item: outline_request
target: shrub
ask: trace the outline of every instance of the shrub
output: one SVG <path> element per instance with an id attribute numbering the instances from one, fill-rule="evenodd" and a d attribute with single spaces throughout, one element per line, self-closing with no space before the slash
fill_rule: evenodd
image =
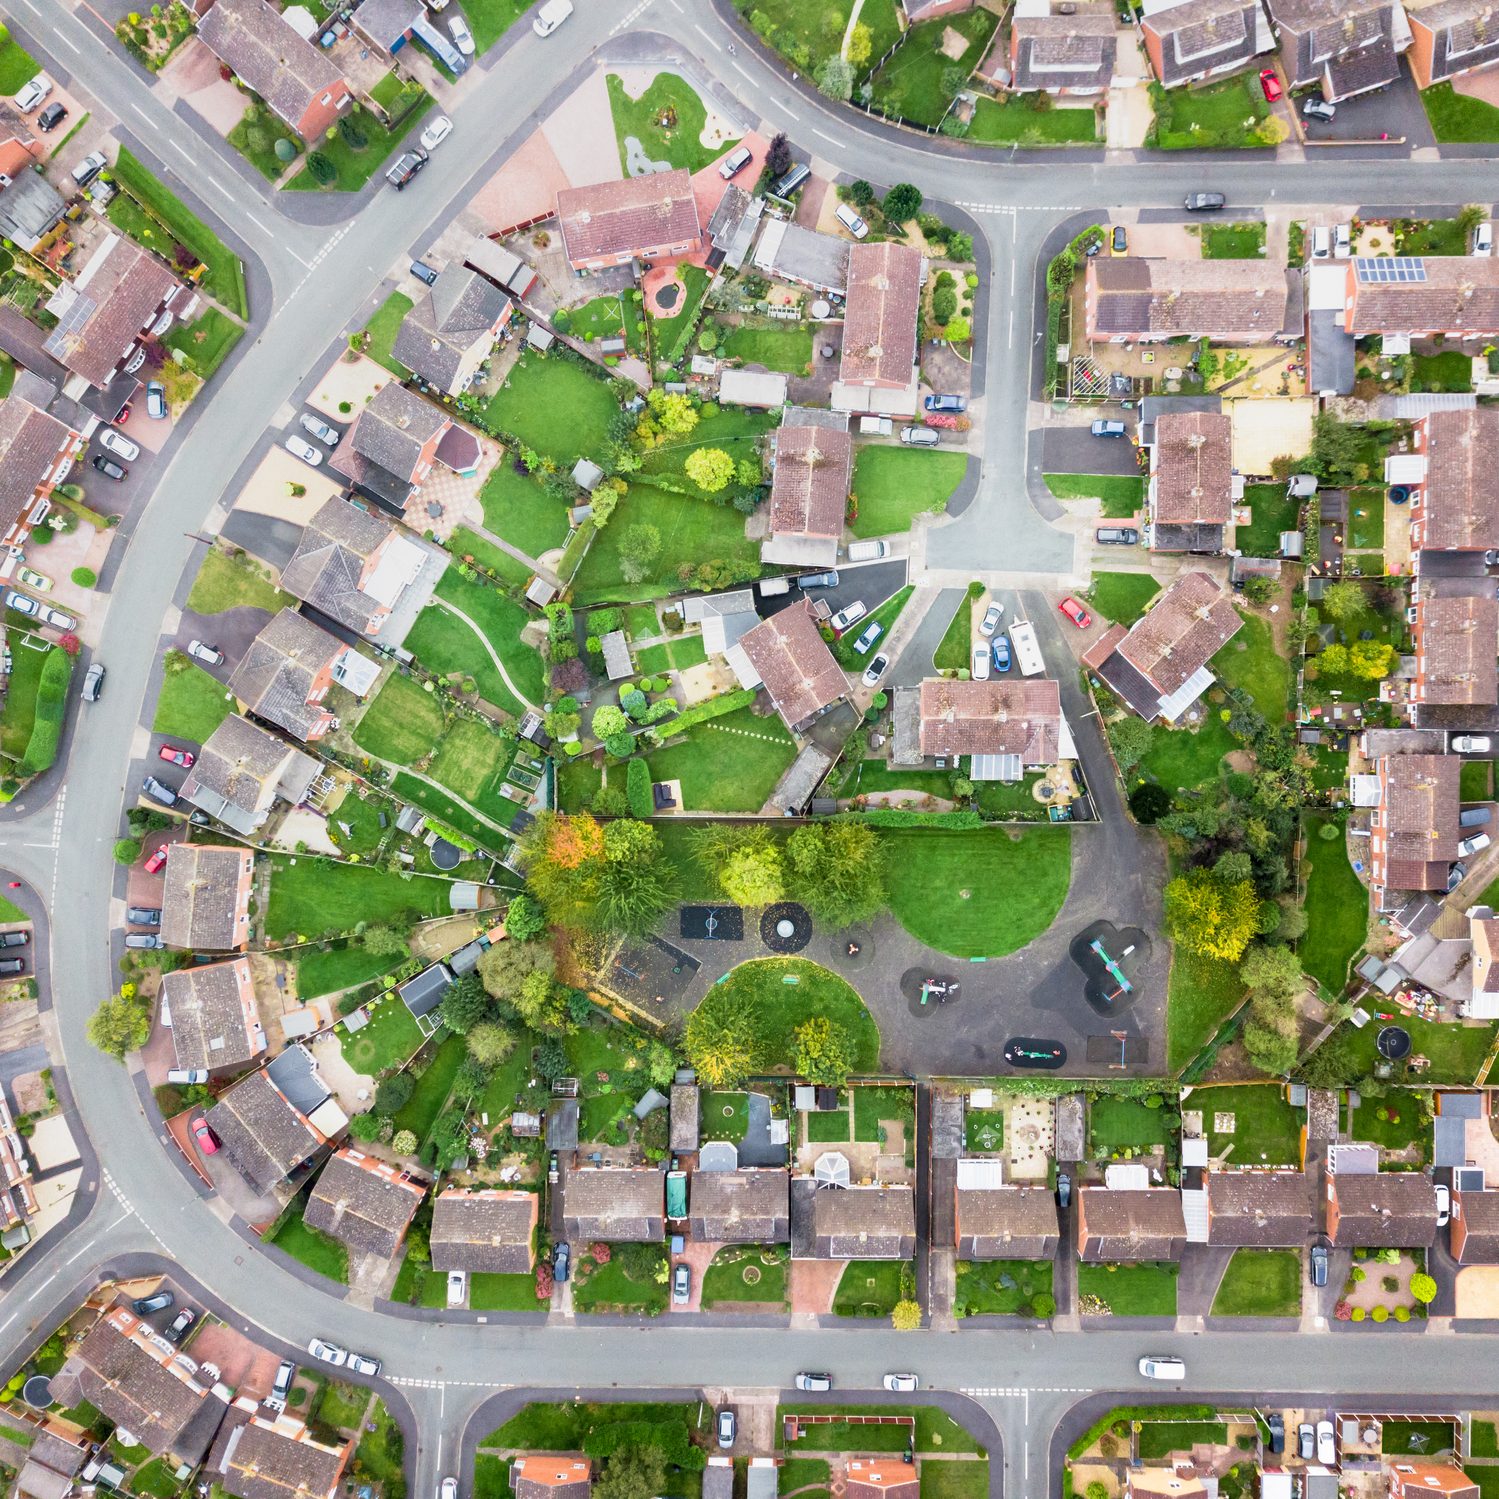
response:
<path id="1" fill-rule="evenodd" d="M 393 1116 L 408 1102 L 414 1090 L 415 1080 L 408 1072 L 401 1072 L 383 1080 L 377 1085 L 374 1103 L 374 1113 L 385 1116 Z"/>
<path id="2" fill-rule="evenodd" d="M 38 682 L 33 729 L 20 765 L 23 774 L 34 775 L 49 769 L 56 759 L 65 715 L 67 693 L 72 671 L 72 658 L 59 647 L 52 647 L 43 664 Z"/>
<path id="3" fill-rule="evenodd" d="M 670 732 L 675 735 L 701 723 L 748 706 L 755 701 L 756 689 L 742 689 L 709 699 L 684 711 L 670 724 Z"/>
<path id="4" fill-rule="evenodd" d="M 637 757 L 628 761 L 626 775 L 626 797 L 631 816 L 642 819 L 650 818 L 654 813 L 651 777 L 646 761 Z"/>
<path id="5" fill-rule="evenodd" d="M 85 567 L 79 567 L 72 570 L 71 575 L 71 580 L 75 586 L 86 588 L 93 588 L 97 582 L 97 575 L 92 569 Z"/>
<path id="6" fill-rule="evenodd" d="M 1389 1309 L 1383 1305 L 1379 1305 L 1374 1308 L 1372 1312 L 1372 1320 L 1377 1323 L 1382 1323 L 1388 1320 L 1389 1314 Z"/>
<path id="7" fill-rule="evenodd" d="M 113 855 L 116 863 L 127 866 L 132 865 L 140 858 L 142 851 L 142 845 L 139 841 L 129 838 L 124 838 L 116 841 L 113 848 Z"/>
<path id="8" fill-rule="evenodd" d="M 313 151 L 307 156 L 307 169 L 319 186 L 328 186 L 336 180 L 337 170 L 333 162 L 323 152 Z"/>

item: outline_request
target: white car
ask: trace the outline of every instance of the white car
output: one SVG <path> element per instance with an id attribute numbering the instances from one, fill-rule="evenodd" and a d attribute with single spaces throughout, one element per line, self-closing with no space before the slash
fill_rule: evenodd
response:
<path id="1" fill-rule="evenodd" d="M 990 674 L 990 651 L 984 644 L 973 647 L 971 663 L 971 678 L 976 681 L 983 681 L 988 679 Z"/>
<path id="2" fill-rule="evenodd" d="M 1331 1420 L 1318 1421 L 1316 1429 L 1317 1460 L 1323 1467 L 1332 1467 L 1336 1461 L 1336 1449 L 1333 1424 Z"/>
<path id="3" fill-rule="evenodd" d="M 341 1367 L 349 1363 L 349 1354 L 347 1350 L 315 1337 L 308 1344 L 308 1351 L 311 1356 L 336 1367 Z"/>
<path id="4" fill-rule="evenodd" d="M 475 41 L 464 17 L 460 14 L 455 14 L 448 20 L 448 28 L 459 51 L 466 57 L 474 57 L 476 50 Z"/>
<path id="5" fill-rule="evenodd" d="M 324 443 L 335 446 L 340 442 L 340 435 L 338 430 L 310 413 L 303 413 L 299 419 L 300 426 L 311 435 Z"/>
<path id="6" fill-rule="evenodd" d="M 39 618 L 42 607 L 40 602 L 25 594 L 12 590 L 5 597 L 5 607 L 21 615 L 33 618 Z"/>
<path id="7" fill-rule="evenodd" d="M 1150 1379 L 1168 1381 L 1184 1380 L 1186 1372 L 1184 1362 L 1175 1356 L 1143 1356 L 1138 1363 L 1139 1374 Z"/>
<path id="8" fill-rule="evenodd" d="M 128 462 L 136 460 L 140 454 L 140 449 L 137 444 L 112 428 L 106 427 L 99 432 L 99 444 L 107 451 Z"/>
<path id="9" fill-rule="evenodd" d="M 1439 1228 L 1446 1225 L 1449 1221 L 1451 1216 L 1451 1194 L 1448 1186 L 1440 1183 L 1435 1185 L 1437 1212 L 1437 1224 Z"/>
<path id="10" fill-rule="evenodd" d="M 1472 246 L 1472 255 L 1480 257 L 1490 257 L 1493 252 L 1493 241 L 1492 224 L 1488 222 L 1482 222 L 1474 230 Z"/>
<path id="11" fill-rule="evenodd" d="M 439 115 L 421 132 L 420 143 L 426 150 L 431 151 L 443 142 L 453 129 L 452 121 L 446 115 Z"/>
<path id="12" fill-rule="evenodd" d="M 41 574 L 26 566 L 22 566 L 17 571 L 16 575 L 19 582 L 38 591 L 43 592 L 51 591 L 55 585 L 51 578 Z"/>
<path id="13" fill-rule="evenodd" d="M 26 83 L 14 98 L 15 107 L 22 113 L 27 113 L 39 106 L 52 90 L 53 85 L 43 72 Z"/>
<path id="14" fill-rule="evenodd" d="M 919 1387 L 919 1379 L 914 1373 L 888 1373 L 882 1379 L 883 1388 L 888 1391 L 901 1392 L 916 1391 Z"/>
<path id="15" fill-rule="evenodd" d="M 1487 735 L 1477 735 L 1459 734 L 1452 737 L 1450 748 L 1453 753 L 1462 754 L 1487 754 L 1491 747 L 1491 738 Z"/>
<path id="16" fill-rule="evenodd" d="M 533 22 L 533 31 L 536 36 L 544 38 L 549 36 L 559 28 L 574 12 L 573 0 L 545 0 Z"/>
<path id="17" fill-rule="evenodd" d="M 883 653 L 879 653 L 871 660 L 862 675 L 862 684 L 871 687 L 876 686 L 889 665 L 889 656 Z"/>
<path id="18" fill-rule="evenodd" d="M 833 615 L 828 624 L 836 634 L 841 634 L 865 615 L 867 611 L 866 604 L 862 600 L 851 603 L 844 609 Z"/>
<path id="19" fill-rule="evenodd" d="M 195 639 L 189 643 L 187 654 L 191 657 L 210 665 L 220 665 L 225 657 L 221 651 Z"/>
<path id="20" fill-rule="evenodd" d="M 458 1499 L 458 1482 L 456 1476 L 443 1477 L 438 1492 L 438 1499 Z"/>
<path id="21" fill-rule="evenodd" d="M 461 1307 L 466 1297 L 467 1289 L 467 1279 L 466 1272 L 460 1271 L 452 1271 L 447 1273 L 446 1295 L 448 1308 Z"/>
<path id="22" fill-rule="evenodd" d="M 1005 607 L 1001 604 L 993 603 L 988 607 L 979 627 L 979 632 L 986 640 L 993 637 L 1003 617 Z"/>
<path id="23" fill-rule="evenodd" d="M 325 456 L 323 452 L 298 436 L 292 435 L 284 440 L 285 449 L 311 466 L 321 466 Z"/>
<path id="24" fill-rule="evenodd" d="M 39 606 L 38 617 L 42 623 L 46 624 L 60 631 L 67 632 L 75 630 L 78 622 L 75 617 L 45 604 Z"/>
<path id="25" fill-rule="evenodd" d="M 348 1367 L 355 1372 L 368 1377 L 375 1377 L 379 1375 L 381 1367 L 380 1361 L 368 1355 L 351 1352 L 348 1356 Z"/>

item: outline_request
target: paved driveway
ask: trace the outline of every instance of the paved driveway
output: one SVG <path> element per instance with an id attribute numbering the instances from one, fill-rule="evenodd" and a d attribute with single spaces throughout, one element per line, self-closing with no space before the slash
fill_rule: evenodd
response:
<path id="1" fill-rule="evenodd" d="M 1138 475 L 1140 471 L 1133 442 L 1127 439 L 1094 438 L 1086 427 L 1049 427 L 1043 433 L 1043 473 L 1070 473 Z M 1122 418 L 1134 426 L 1134 413 L 1118 411 L 1111 407 L 1106 414 L 1111 419 Z"/>
<path id="2" fill-rule="evenodd" d="M 1402 69 L 1400 77 L 1388 87 L 1338 103 L 1336 119 L 1329 123 L 1301 118 L 1302 128 L 1307 142 L 1379 141 L 1386 134 L 1392 142 L 1405 137 L 1405 145 L 1391 148 L 1404 152 L 1434 145 L 1435 139 L 1412 77 Z"/>

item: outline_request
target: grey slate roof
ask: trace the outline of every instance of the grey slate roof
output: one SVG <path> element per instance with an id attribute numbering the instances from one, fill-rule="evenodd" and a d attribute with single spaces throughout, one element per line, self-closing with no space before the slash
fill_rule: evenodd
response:
<path id="1" fill-rule="evenodd" d="M 0 233 L 29 250 L 62 219 L 67 207 L 66 201 L 39 172 L 28 170 L 14 180 L 0 192 Z"/>
<path id="2" fill-rule="evenodd" d="M 359 588 L 364 566 L 392 534 L 393 528 L 388 522 L 338 496 L 329 498 L 309 521 L 281 575 L 281 587 L 325 615 L 360 633 L 368 633 L 369 621 L 382 606 Z"/>
<path id="3" fill-rule="evenodd" d="M 733 1172 L 695 1171 L 689 1181 L 689 1232 L 693 1241 L 735 1243 L 784 1243 L 790 1238 L 789 1177 L 784 1169 L 752 1168 Z"/>
<path id="4" fill-rule="evenodd" d="M 306 1205 L 304 1223 L 341 1241 L 358 1252 L 393 1257 L 410 1222 L 425 1196 L 426 1183 L 392 1180 L 377 1168 L 383 1163 L 347 1149 L 332 1156 L 327 1162 Z"/>
<path id="5" fill-rule="evenodd" d="M 18 396 L 13 394 L 0 402 L 0 533 L 7 531 L 30 506 L 40 485 L 53 471 L 70 433 L 67 425 Z"/>
<path id="6" fill-rule="evenodd" d="M 328 1499 L 335 1493 L 349 1452 L 349 1442 L 330 1447 L 310 1439 L 299 1439 L 262 1420 L 253 1417 L 230 1432 L 221 1461 L 222 1488 L 239 1499 Z"/>
<path id="7" fill-rule="evenodd" d="M 1279 1248 L 1302 1248 L 1312 1232 L 1315 1206 L 1313 1180 L 1299 1171 L 1244 1170 L 1212 1171 L 1207 1174 L 1209 1243 L 1240 1247 Z"/>
<path id="8" fill-rule="evenodd" d="M 1010 1185 L 992 1189 L 956 1188 L 957 1248 L 958 1259 L 1052 1259 L 1056 1253 L 1060 1232 L 1057 1206 L 1053 1193 L 1044 1187 Z"/>
<path id="9" fill-rule="evenodd" d="M 252 857 L 249 851 L 236 846 L 177 843 L 169 845 L 162 897 L 162 937 L 166 946 L 194 951 L 228 951 L 244 945 L 247 939 L 246 910 L 240 903 L 243 870 Z"/>
<path id="10" fill-rule="evenodd" d="M 306 796 L 320 772 L 319 761 L 238 714 L 227 716 L 204 744 L 181 790 L 185 798 L 245 835 L 253 831 L 278 796 L 295 806 Z"/>
<path id="11" fill-rule="evenodd" d="M 1180 1191 L 1168 1187 L 1128 1190 L 1086 1185 L 1078 1190 L 1078 1234 L 1080 1257 L 1085 1262 L 1127 1262 L 1177 1260 L 1185 1245 L 1185 1224 Z"/>
<path id="12" fill-rule="evenodd" d="M 441 1273 L 453 1270 L 488 1273 L 526 1273 L 533 1267 L 532 1232 L 538 1207 L 536 1194 L 522 1191 L 468 1191 L 450 1188 L 435 1198 L 430 1241 L 432 1267 Z"/>
<path id="13" fill-rule="evenodd" d="M 192 966 L 163 975 L 161 992 L 172 1018 L 172 1036 L 178 1067 L 220 1069 L 246 1064 L 266 1046 L 263 1031 L 247 1029 L 241 998 L 243 984 L 249 984 L 249 961 L 241 957 L 227 962 Z"/>
<path id="14" fill-rule="evenodd" d="M 570 1240 L 617 1242 L 659 1242 L 665 1237 L 665 1174 L 657 1168 L 584 1167 L 565 1171 L 561 1182 L 563 1234 Z"/>
<path id="15" fill-rule="evenodd" d="M 304 740 L 325 714 L 321 706 L 307 703 L 316 677 L 345 648 L 339 640 L 293 609 L 287 606 L 258 633 L 228 681 L 230 691 L 254 713 Z"/>
<path id="16" fill-rule="evenodd" d="M 342 72 L 325 51 L 302 37 L 267 0 L 218 0 L 197 24 L 202 40 L 249 88 L 262 97 L 273 112 L 294 129 L 299 129 L 309 108 L 327 91 L 344 82 Z"/>
<path id="17" fill-rule="evenodd" d="M 1438 0 L 1437 4 L 1407 7 L 1407 14 L 1413 28 L 1423 27 L 1432 34 L 1431 77 L 1433 82 L 1449 78 L 1459 73 L 1499 60 L 1499 18 L 1495 15 L 1491 0 Z"/>
<path id="18" fill-rule="evenodd" d="M 262 1069 L 248 1075 L 226 1091 L 209 1111 L 206 1119 L 235 1168 L 258 1191 L 267 1192 L 318 1149 L 319 1140 L 305 1119 L 272 1084 Z"/>
<path id="19" fill-rule="evenodd" d="M 879 1187 L 817 1188 L 809 1194 L 806 1248 L 800 1250 L 794 1241 L 793 1254 L 823 1259 L 911 1259 L 915 1251 L 915 1207 L 913 1190 L 906 1186 Z M 806 1183 L 798 1182 L 792 1209 L 796 1216 L 797 1199 L 806 1199 Z"/>
<path id="20" fill-rule="evenodd" d="M 404 482 L 412 482 L 423 447 L 450 424 L 450 418 L 437 406 L 392 380 L 383 387 L 361 411 L 348 439 L 355 453 Z"/>
<path id="21" fill-rule="evenodd" d="M 1437 1215 L 1435 1192 L 1431 1179 L 1422 1172 L 1379 1172 L 1375 1174 L 1340 1174 L 1329 1178 L 1336 1196 L 1337 1220 L 1333 1241 L 1337 1247 L 1384 1248 L 1428 1248 L 1436 1241 Z"/>
<path id="22" fill-rule="evenodd" d="M 450 393 L 464 359 L 480 344 L 487 353 L 497 327 L 510 303 L 507 295 L 486 278 L 468 267 L 452 265 L 441 271 L 435 283 L 420 296 L 402 321 L 392 348 L 393 356 L 422 379 Z"/>
<path id="23" fill-rule="evenodd" d="M 1012 35 L 1016 42 L 1013 88 L 1020 91 L 1044 89 L 1107 90 L 1113 75 L 1117 44 L 1113 12 L 1089 12 L 1073 16 L 1017 17 L 1012 21 Z"/>

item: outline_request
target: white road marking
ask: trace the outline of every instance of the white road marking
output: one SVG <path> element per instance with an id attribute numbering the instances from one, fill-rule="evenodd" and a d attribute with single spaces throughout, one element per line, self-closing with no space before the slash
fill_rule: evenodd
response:
<path id="1" fill-rule="evenodd" d="M 247 217 L 259 228 L 265 233 L 269 235 L 271 232 L 265 224 L 255 215 L 247 211 Z"/>
<path id="2" fill-rule="evenodd" d="M 742 67 L 737 62 L 730 65 L 751 84 L 755 83 L 754 78 Z"/>
<path id="3" fill-rule="evenodd" d="M 194 159 L 191 154 L 176 141 L 173 141 L 169 144 L 191 165 L 195 165 Z"/>
<path id="4" fill-rule="evenodd" d="M 130 107 L 148 126 L 153 124 L 151 117 L 135 103 L 131 101 Z"/>
<path id="5" fill-rule="evenodd" d="M 794 121 L 800 122 L 800 117 L 782 104 L 782 112 Z"/>
<path id="6" fill-rule="evenodd" d="M 67 47 L 77 55 L 80 55 L 81 51 L 79 47 L 60 31 L 54 29 L 52 33 L 55 39 Z"/>
<path id="7" fill-rule="evenodd" d="M 838 138 L 829 135 L 814 126 L 811 133 L 835 145 L 841 144 Z"/>
<path id="8" fill-rule="evenodd" d="M 700 26 L 694 24 L 694 28 L 715 50 L 722 51 L 720 45 Z"/>

